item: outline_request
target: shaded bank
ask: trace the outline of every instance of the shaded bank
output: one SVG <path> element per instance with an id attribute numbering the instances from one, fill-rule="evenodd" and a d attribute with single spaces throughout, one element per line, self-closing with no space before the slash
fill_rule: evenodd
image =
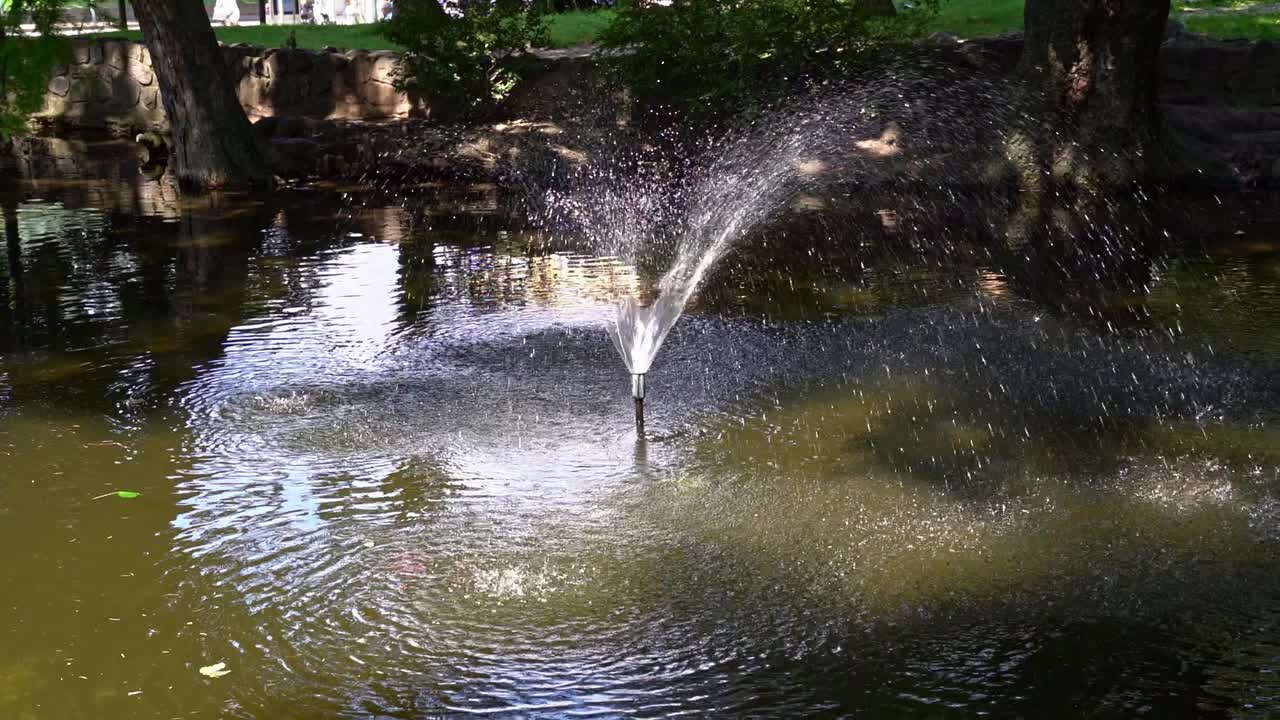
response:
<path id="1" fill-rule="evenodd" d="M 601 59 L 586 50 L 546 52 L 533 74 L 488 123 L 448 127 L 429 122 L 432 99 L 407 95 L 394 88 L 393 77 L 399 55 L 388 51 L 315 52 L 237 45 L 223 47 L 239 100 L 252 121 L 275 118 L 258 129 L 266 139 L 290 140 L 279 149 L 289 161 L 284 175 L 380 175 L 393 166 L 400 173 L 502 177 L 504 157 L 516 146 L 513 135 L 531 135 L 571 165 L 600 135 L 645 119 L 643 112 L 611 87 Z M 1169 38 L 1161 48 L 1160 97 L 1162 113 L 1180 145 L 1201 161 L 1202 170 L 1229 183 L 1260 184 L 1280 182 L 1280 45 L 1267 41 L 1215 41 L 1180 33 Z M 39 122 L 55 133 L 104 128 L 130 135 L 144 131 L 168 131 L 148 51 L 143 45 L 117 40 L 95 40 L 77 46 L 72 63 L 56 68 Z M 998 78 L 1012 74 L 1023 52 L 1020 36 L 960 42 L 942 34 L 884 66 L 889 75 L 920 59 L 950 69 L 957 79 L 974 74 Z M 562 132 L 567 126 L 595 125 L 595 131 L 577 139 Z"/>

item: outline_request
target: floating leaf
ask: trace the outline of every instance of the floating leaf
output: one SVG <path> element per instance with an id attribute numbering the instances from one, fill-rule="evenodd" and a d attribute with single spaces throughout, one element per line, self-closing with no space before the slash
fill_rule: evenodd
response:
<path id="1" fill-rule="evenodd" d="M 97 496 L 92 499 L 96 500 L 114 496 L 125 499 L 133 499 L 139 497 L 140 493 L 133 491 L 121 490 L 107 493 Z"/>
<path id="2" fill-rule="evenodd" d="M 230 670 L 226 670 L 226 662 L 220 662 L 212 665 L 201 667 L 199 670 L 200 674 L 212 678 L 218 678 L 226 675 L 230 673 Z"/>

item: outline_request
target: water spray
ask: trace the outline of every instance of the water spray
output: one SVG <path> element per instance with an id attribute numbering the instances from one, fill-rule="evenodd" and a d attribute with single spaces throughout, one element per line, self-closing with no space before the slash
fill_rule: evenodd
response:
<path id="1" fill-rule="evenodd" d="M 632 391 L 635 409 L 635 422 L 638 434 L 643 434 L 644 430 L 644 409 L 645 387 L 645 374 L 631 374 L 632 382 Z"/>
<path id="2" fill-rule="evenodd" d="M 657 351 L 679 312 L 671 309 L 671 301 L 660 300 L 651 306 L 642 306 L 633 298 L 629 298 L 618 306 L 615 321 L 609 328 L 610 335 L 630 374 L 637 432 L 642 438 L 644 431 L 644 408 L 646 375 Z"/>

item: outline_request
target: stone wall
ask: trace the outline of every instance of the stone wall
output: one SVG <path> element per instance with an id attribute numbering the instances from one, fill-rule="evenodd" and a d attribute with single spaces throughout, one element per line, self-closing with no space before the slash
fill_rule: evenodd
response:
<path id="1" fill-rule="evenodd" d="M 393 73 L 399 61 L 396 52 L 349 52 L 270 49 L 245 45 L 223 46 L 223 54 L 232 69 L 238 95 L 251 120 L 269 116 L 291 115 L 342 120 L 380 120 L 408 118 L 416 106 L 413 100 L 393 87 Z M 111 128 L 125 130 L 165 130 L 167 122 L 149 51 L 143 44 L 121 40 L 96 40 L 75 43 L 70 63 L 56 67 L 49 83 L 44 109 L 37 118 L 42 122 L 76 128 Z"/>
<path id="2" fill-rule="evenodd" d="M 1161 101 L 1167 104 L 1230 107 L 1280 107 L 1280 44 L 1273 41 L 1211 41 L 1192 38 L 1167 42 L 1162 49 Z"/>
<path id="3" fill-rule="evenodd" d="M 1214 41 L 1184 33 L 1172 36 L 1163 48 L 1161 97 L 1172 123 L 1200 142 L 1230 148 L 1241 157 L 1263 158 L 1280 169 L 1280 62 L 1280 44 L 1267 41 Z M 233 44 L 222 49 L 235 79 L 238 95 L 251 120 L 276 116 L 339 120 L 401 120 L 426 109 L 422 102 L 397 91 L 392 83 L 399 56 L 393 52 L 288 50 Z M 149 53 L 144 45 L 117 39 L 77 42 L 71 63 L 58 67 L 49 84 L 42 121 L 71 128 L 117 128 L 128 131 L 144 129 L 165 130 L 166 119 Z M 1012 35 L 1000 38 L 962 43 L 950 36 L 937 36 L 929 40 L 958 61 L 1010 70 L 1021 54 L 1021 37 Z M 554 62 L 544 76 L 529 85 L 539 105 L 558 106 L 556 101 L 581 92 L 581 79 L 556 72 Z M 571 115 L 591 104 L 572 103 Z M 553 53 L 542 53 L 546 61 L 564 60 Z M 575 56 L 571 59 L 591 65 L 591 58 Z"/>
<path id="4" fill-rule="evenodd" d="M 1266 40 L 1212 40 L 1199 35 L 1183 34 L 1168 39 L 1162 47 L 1160 100 L 1164 104 L 1231 107 L 1280 107 L 1280 43 Z M 986 65 L 1012 73 L 1022 53 L 1022 33 L 1013 33 L 997 38 L 960 42 L 953 36 L 939 32 L 929 42 L 953 48 L 976 65 Z"/>

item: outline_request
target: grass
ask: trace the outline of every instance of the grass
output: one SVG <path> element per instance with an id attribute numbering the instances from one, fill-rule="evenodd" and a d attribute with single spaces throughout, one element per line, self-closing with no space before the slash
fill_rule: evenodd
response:
<path id="1" fill-rule="evenodd" d="M 1216 9 L 1231 9 L 1236 10 L 1249 8 L 1257 5 L 1264 4 L 1264 0 L 1175 0 L 1172 4 L 1171 9 L 1173 13 L 1196 12 L 1207 8 Z"/>
<path id="2" fill-rule="evenodd" d="M 296 33 L 297 47 L 313 49 L 332 47 L 341 49 L 394 50 L 400 48 L 380 33 L 377 24 L 360 25 L 315 25 L 216 27 L 215 31 L 219 40 L 225 43 L 246 43 L 270 47 L 285 47 L 291 32 Z M 611 21 L 614 13 L 609 10 L 568 12 L 549 16 L 548 23 L 552 47 L 561 48 L 589 42 Z M 97 35 L 104 38 L 124 38 L 142 40 L 138 31 L 123 32 L 113 31 Z"/>
<path id="3" fill-rule="evenodd" d="M 948 32 L 964 38 L 995 36 L 1010 30 L 1021 30 L 1023 26 L 1024 0 L 943 0 L 938 16 L 931 22 L 931 30 L 938 32 Z"/>
<path id="4" fill-rule="evenodd" d="M 562 13 L 551 16 L 548 20 L 548 26 L 552 47 L 561 48 L 592 42 L 609 24 L 615 16 L 615 12 L 611 10 L 595 10 L 593 11 L 575 11 Z"/>
<path id="5" fill-rule="evenodd" d="M 1191 31 L 1221 38 L 1280 39 L 1280 14 L 1273 12 L 1259 14 L 1247 12 L 1253 7 L 1274 4 L 1275 0 L 1200 0 L 1194 3 L 1187 0 L 1175 0 L 1172 11 Z M 1238 11 L 1232 14 L 1222 14 L 1223 10 Z"/>
<path id="6" fill-rule="evenodd" d="M 216 27 L 215 31 L 219 40 L 225 43 L 247 43 L 269 47 L 286 47 L 291 32 L 296 33 L 297 47 L 315 49 L 330 47 L 342 49 L 363 49 L 370 50 L 399 49 L 396 45 L 380 34 L 376 25 L 315 25 Z M 141 33 L 137 31 L 100 33 L 97 37 L 141 40 Z"/>
<path id="7" fill-rule="evenodd" d="M 377 50 L 399 48 L 379 33 L 376 25 L 323 26 L 300 25 L 290 26 L 218 27 L 216 32 L 220 40 L 227 43 L 247 43 L 271 47 L 284 47 L 291 33 L 296 31 L 297 46 L 311 49 L 328 48 Z M 1192 32 L 1204 33 L 1216 38 L 1280 39 L 1280 14 L 1263 14 L 1201 15 L 1205 9 L 1243 9 L 1260 4 L 1263 0 L 1200 0 L 1194 3 L 1180 0 L 1173 3 L 1174 12 Z M 1021 30 L 1023 25 L 1023 0 L 943 0 L 940 12 L 931 24 L 931 30 L 952 33 L 964 38 L 994 36 L 1010 30 Z M 615 16 L 614 10 L 566 12 L 549 16 L 548 27 L 552 47 L 562 48 L 593 41 Z M 125 37 L 137 40 L 141 37 L 137 32 L 109 32 L 101 37 Z"/>
<path id="8" fill-rule="evenodd" d="M 1200 0 L 1196 2 L 1176 0 L 1172 5 L 1172 15 L 1186 24 L 1191 32 L 1204 33 L 1214 38 L 1280 39 L 1280 14 L 1267 14 L 1201 15 L 1204 11 L 1243 10 L 1270 3 L 1276 0 Z M 981 37 L 994 36 L 1010 30 L 1021 30 L 1023 26 L 1023 0 L 943 0 L 940 12 L 931 25 L 932 30 L 952 33 L 961 37 Z"/>
<path id="9" fill-rule="evenodd" d="M 1216 38 L 1239 38 L 1280 40 L 1280 15 L 1240 15 L 1233 16 L 1184 17 L 1183 21 L 1191 32 L 1204 33 Z"/>

